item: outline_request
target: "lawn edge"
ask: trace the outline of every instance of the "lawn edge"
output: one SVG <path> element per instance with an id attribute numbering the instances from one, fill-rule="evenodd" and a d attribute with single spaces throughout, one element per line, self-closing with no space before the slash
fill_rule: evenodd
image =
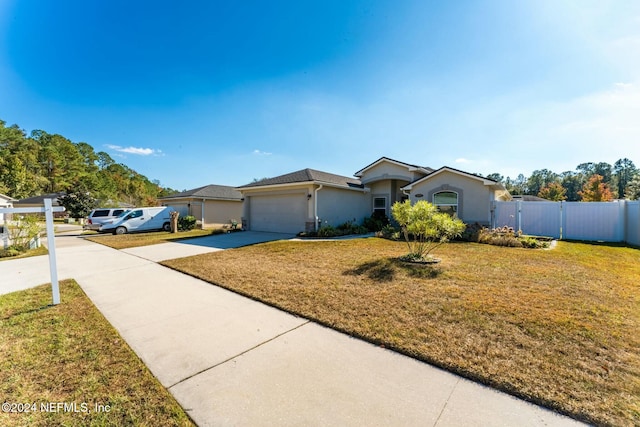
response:
<path id="1" fill-rule="evenodd" d="M 467 370 L 449 366 L 436 360 L 420 356 L 380 340 L 375 340 L 365 336 L 331 324 L 316 318 L 307 316 L 254 296 L 248 293 L 237 290 L 222 284 L 206 280 L 198 276 L 166 264 L 172 260 L 159 261 L 159 264 L 174 271 L 178 272 L 231 292 L 235 294 L 266 305 L 292 315 L 315 323 L 378 347 L 389 350 L 413 359 L 430 365 L 482 385 L 544 408 L 558 414 L 563 415 L 578 421 L 596 425 L 606 425 L 600 420 L 595 419 L 583 413 L 577 413 L 566 410 L 555 402 L 539 398 L 522 393 L 514 387 L 490 380 Z"/>

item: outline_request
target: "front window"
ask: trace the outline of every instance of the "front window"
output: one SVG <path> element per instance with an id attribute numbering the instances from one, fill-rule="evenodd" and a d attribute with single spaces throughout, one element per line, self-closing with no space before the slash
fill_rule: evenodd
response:
<path id="1" fill-rule="evenodd" d="M 458 208 L 458 194 L 454 192 L 448 191 L 444 191 L 433 194 L 433 204 L 437 207 L 440 212 L 447 213 L 452 216 L 457 216 Z"/>
<path id="2" fill-rule="evenodd" d="M 379 216 L 377 215 L 386 216 L 386 198 L 384 197 L 375 197 L 373 200 L 373 211 L 374 215 Z"/>

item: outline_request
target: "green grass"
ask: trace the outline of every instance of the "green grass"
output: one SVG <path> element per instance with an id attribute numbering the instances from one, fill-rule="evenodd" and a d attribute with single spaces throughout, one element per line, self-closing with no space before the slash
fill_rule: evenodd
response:
<path id="1" fill-rule="evenodd" d="M 168 266 L 379 345 L 395 350 L 580 419 L 603 425 L 640 425 L 640 258 L 640 251 L 630 248 L 562 242 L 553 250 L 536 250 L 467 243 L 451 243 L 440 248 L 435 255 L 443 261 L 435 267 L 412 266 L 397 259 L 408 251 L 404 243 L 372 238 L 359 240 L 324 242 L 275 242 L 162 262 Z"/>
<path id="2" fill-rule="evenodd" d="M 134 233 L 121 235 L 105 234 L 93 234 L 85 239 L 117 249 L 122 249 L 156 244 L 169 242 L 175 240 L 179 240 L 206 236 L 223 233 L 222 229 L 196 229 L 188 231 L 175 233 L 165 232 L 164 231 L 143 233 Z"/>
<path id="3" fill-rule="evenodd" d="M 42 246 L 35 249 L 28 250 L 15 256 L 3 256 L 0 254 L 0 262 L 7 260 L 11 260 L 15 259 L 24 258 L 43 255 L 47 255 L 48 251 L 46 247 Z M 0 253 L 1 253 L 5 250 L 0 249 Z"/>
<path id="4" fill-rule="evenodd" d="M 61 281 L 61 305 L 51 306 L 51 286 L 47 285 L 6 295 L 0 297 L 0 402 L 20 404 L 34 404 L 29 412 L 13 413 L 4 411 L 0 412 L 0 425 L 9 427 L 30 425 L 49 426 L 132 426 L 193 426 L 192 422 L 169 393 L 156 379 L 89 300 L 74 280 Z M 67 411 L 62 407 L 53 412 L 43 410 L 48 404 L 67 403 Z M 96 405 L 101 405 L 102 412 L 96 410 Z"/>

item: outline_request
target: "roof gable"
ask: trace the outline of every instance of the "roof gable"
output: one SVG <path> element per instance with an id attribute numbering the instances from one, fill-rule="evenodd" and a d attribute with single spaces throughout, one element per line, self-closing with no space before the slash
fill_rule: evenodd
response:
<path id="1" fill-rule="evenodd" d="M 349 187 L 363 188 L 361 182 L 356 179 L 307 168 L 275 177 L 262 180 L 241 186 L 236 188 L 243 189 L 257 187 L 303 183 L 310 183 L 329 184 L 338 186 Z"/>
<path id="2" fill-rule="evenodd" d="M 357 177 L 361 177 L 368 170 L 382 163 L 389 163 L 406 168 L 410 172 L 418 170 L 422 171 L 426 173 L 433 171 L 433 169 L 416 165 L 410 164 L 396 160 L 386 157 L 382 157 L 358 171 L 353 175 Z"/>
<path id="3" fill-rule="evenodd" d="M 415 181 L 402 188 L 408 190 L 409 190 L 415 185 L 419 183 L 424 182 L 439 175 L 443 173 L 448 172 L 467 177 L 473 179 L 481 181 L 485 185 L 489 186 L 504 187 L 500 183 L 494 180 L 484 177 L 460 170 L 446 166 L 444 166 Z"/>
<path id="4" fill-rule="evenodd" d="M 0 193 L 0 199 L 3 199 L 9 202 L 14 202 L 17 200 L 13 198 L 4 194 Z"/>

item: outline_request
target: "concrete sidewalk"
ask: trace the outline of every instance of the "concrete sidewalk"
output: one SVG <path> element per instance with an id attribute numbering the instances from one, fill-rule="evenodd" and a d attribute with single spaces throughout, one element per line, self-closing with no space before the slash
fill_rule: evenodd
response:
<path id="1" fill-rule="evenodd" d="M 199 426 L 324 426 L 329 425 L 352 426 L 563 426 L 582 425 L 576 421 L 412 359 L 350 337 L 161 266 L 150 260 L 77 238 L 73 243 L 66 243 L 58 249 L 59 278 L 75 278 L 89 297 L 165 387 L 169 390 Z M 45 256 L 30 259 L 0 262 L 0 292 L 15 285 L 32 286 L 48 282 L 48 262 Z"/>

